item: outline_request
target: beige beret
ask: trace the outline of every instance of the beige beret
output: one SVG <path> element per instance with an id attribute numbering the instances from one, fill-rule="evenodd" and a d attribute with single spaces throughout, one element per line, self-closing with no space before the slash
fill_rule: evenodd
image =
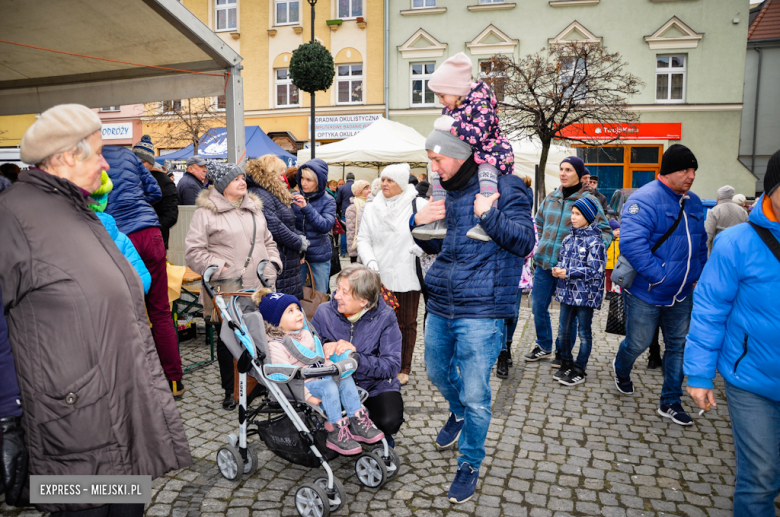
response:
<path id="1" fill-rule="evenodd" d="M 21 160 L 28 164 L 34 165 L 53 155 L 72 149 L 82 140 L 97 131 L 101 130 L 102 124 L 100 119 L 96 113 L 85 106 L 77 104 L 63 104 L 51 108 L 42 113 L 39 117 L 27 130 L 22 139 L 20 147 Z"/>

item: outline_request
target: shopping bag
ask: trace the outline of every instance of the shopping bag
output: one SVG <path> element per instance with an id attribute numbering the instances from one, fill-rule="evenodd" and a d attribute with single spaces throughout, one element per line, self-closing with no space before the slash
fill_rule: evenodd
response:
<path id="1" fill-rule="evenodd" d="M 623 296 L 617 295 L 611 298 L 609 302 L 609 307 L 606 325 L 605 332 L 618 335 L 626 335 L 625 324 L 625 310 Z"/>
<path id="2" fill-rule="evenodd" d="M 317 309 L 321 304 L 326 302 L 330 299 L 328 295 L 313 288 L 314 284 L 313 275 L 309 261 L 305 262 L 308 269 L 308 273 L 307 277 L 309 281 L 304 280 L 303 297 L 300 302 L 306 316 L 310 321 L 313 317 Z M 306 286 L 307 283 L 313 287 Z"/>
<path id="3" fill-rule="evenodd" d="M 387 305 L 395 311 L 396 311 L 400 305 L 397 298 L 394 293 L 385 287 L 384 284 L 381 284 L 380 294 Z"/>

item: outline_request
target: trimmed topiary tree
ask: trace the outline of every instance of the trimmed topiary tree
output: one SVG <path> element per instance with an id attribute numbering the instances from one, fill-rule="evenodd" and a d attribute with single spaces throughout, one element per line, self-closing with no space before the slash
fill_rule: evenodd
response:
<path id="1" fill-rule="evenodd" d="M 334 60 L 331 54 L 321 43 L 315 41 L 300 45 L 294 52 L 290 61 L 289 70 L 292 82 L 297 88 L 308 93 L 327 90 L 332 85 L 335 74 Z"/>

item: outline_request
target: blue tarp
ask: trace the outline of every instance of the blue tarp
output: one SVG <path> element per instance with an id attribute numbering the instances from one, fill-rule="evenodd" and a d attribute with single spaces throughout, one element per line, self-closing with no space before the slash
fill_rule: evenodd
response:
<path id="1" fill-rule="evenodd" d="M 289 166 L 296 164 L 296 157 L 283 149 L 266 135 L 259 126 L 245 126 L 246 145 L 246 158 L 251 159 L 260 157 L 267 154 L 274 154 L 283 160 Z M 227 134 L 225 126 L 220 128 L 213 128 L 201 137 L 198 154 L 206 159 L 227 159 Z M 194 145 L 190 145 L 176 152 L 156 157 L 157 163 L 162 163 L 166 160 L 182 160 L 193 156 Z"/>

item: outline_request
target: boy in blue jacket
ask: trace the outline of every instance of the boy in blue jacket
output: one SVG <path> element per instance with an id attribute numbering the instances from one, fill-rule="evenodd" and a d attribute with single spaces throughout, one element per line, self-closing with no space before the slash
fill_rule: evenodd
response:
<path id="1" fill-rule="evenodd" d="M 599 211 L 595 201 L 589 197 L 584 197 L 575 202 L 572 208 L 570 233 L 562 242 L 557 266 L 552 268 L 552 276 L 558 278 L 556 298 L 561 304 L 559 327 L 559 340 L 561 356 L 561 368 L 553 375 L 562 385 L 573 386 L 584 383 L 586 375 L 585 371 L 591 350 L 592 342 L 591 326 L 594 309 L 600 309 L 603 298 L 606 260 L 606 251 L 601 235 L 601 231 L 596 221 Z M 573 360 L 572 350 L 573 346 L 572 331 L 575 319 L 578 321 L 580 345 L 577 361 Z"/>

